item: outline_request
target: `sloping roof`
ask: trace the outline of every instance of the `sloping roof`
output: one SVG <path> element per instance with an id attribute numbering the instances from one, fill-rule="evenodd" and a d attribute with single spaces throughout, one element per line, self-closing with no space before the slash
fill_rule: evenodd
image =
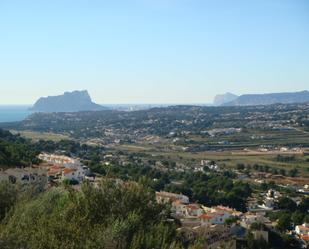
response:
<path id="1" fill-rule="evenodd" d="M 235 210 L 231 208 L 223 206 L 217 206 L 213 208 L 218 211 L 223 211 L 231 213 L 233 213 Z"/>
<path id="2" fill-rule="evenodd" d="M 209 214 L 204 214 L 198 217 L 201 219 L 208 220 L 209 220 L 213 218 L 214 217 L 207 215 Z"/>
<path id="3" fill-rule="evenodd" d="M 307 227 L 303 225 L 300 225 L 298 226 L 300 230 L 307 231 L 309 232 L 309 227 Z"/>
<path id="4" fill-rule="evenodd" d="M 188 208 L 192 210 L 196 210 L 200 209 L 199 205 L 197 204 L 190 204 L 185 207 Z"/>
<path id="5" fill-rule="evenodd" d="M 302 235 L 301 238 L 302 240 L 307 241 L 309 242 L 309 235 Z"/>
<path id="6" fill-rule="evenodd" d="M 53 175 L 61 173 L 62 169 L 62 167 L 58 166 L 53 166 L 52 168 L 51 166 L 48 172 L 49 175 Z"/>
<path id="7" fill-rule="evenodd" d="M 177 201 L 173 201 L 172 204 L 174 206 L 184 206 L 185 204 L 180 200 L 175 200 Z"/>
<path id="8" fill-rule="evenodd" d="M 76 171 L 76 169 L 68 168 L 64 168 L 63 171 L 64 174 L 68 174 Z"/>

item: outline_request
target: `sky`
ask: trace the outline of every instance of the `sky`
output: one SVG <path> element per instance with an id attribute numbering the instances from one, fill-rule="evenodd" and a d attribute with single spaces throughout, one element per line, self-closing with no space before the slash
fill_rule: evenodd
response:
<path id="1" fill-rule="evenodd" d="M 59 95 L 66 91 L 87 89 L 96 103 L 210 103 L 216 94 L 231 92 L 237 94 L 279 92 L 309 90 L 309 0 L 135 0 L 18 0 L 0 0 L 0 104 L 33 104 L 40 96 Z"/>

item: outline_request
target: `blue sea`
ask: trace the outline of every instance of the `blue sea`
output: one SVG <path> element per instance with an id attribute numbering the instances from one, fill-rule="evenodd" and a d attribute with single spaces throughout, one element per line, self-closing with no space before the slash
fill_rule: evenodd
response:
<path id="1" fill-rule="evenodd" d="M 29 109 L 30 106 L 21 105 L 17 105 L 3 106 L 0 105 L 0 122 L 8 122 L 21 121 L 25 119 L 26 117 L 32 113 Z"/>

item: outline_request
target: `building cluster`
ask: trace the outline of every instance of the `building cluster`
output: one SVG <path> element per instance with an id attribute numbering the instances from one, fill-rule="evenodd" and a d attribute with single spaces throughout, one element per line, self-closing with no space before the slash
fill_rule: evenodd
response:
<path id="1" fill-rule="evenodd" d="M 280 192 L 272 189 L 270 189 L 265 193 L 263 193 L 261 194 L 262 198 L 260 202 L 261 202 L 260 204 L 257 198 L 250 198 L 247 203 L 248 210 L 253 212 L 264 211 L 270 211 L 274 210 L 279 199 L 282 195 Z"/>
<path id="2" fill-rule="evenodd" d="M 251 229 L 253 224 L 263 224 L 271 230 L 274 229 L 277 224 L 275 221 L 273 222 L 268 218 L 266 214 L 273 211 L 278 200 L 283 195 L 278 191 L 270 189 L 262 195 L 263 199 L 262 204 L 257 204 L 256 199 L 248 200 L 248 212 L 244 213 L 228 207 L 220 206 L 207 207 L 196 203 L 190 203 L 189 197 L 182 194 L 161 191 L 156 193 L 156 202 L 163 204 L 169 204 L 171 208 L 172 217 L 180 221 L 181 225 L 179 229 L 184 233 L 188 240 L 193 239 L 202 235 L 207 235 L 208 241 L 207 239 L 208 248 L 218 248 L 211 246 L 224 244 L 224 246 L 232 242 L 231 248 L 234 248 L 234 244 L 240 241 L 233 241 L 232 238 L 239 237 L 240 234 L 245 235 L 247 230 Z M 305 224 L 295 226 L 295 230 L 291 232 L 299 239 L 303 245 L 309 246 L 309 223 L 303 223 Z M 263 240 L 268 241 L 268 231 L 260 230 L 253 230 L 252 232 L 256 239 L 263 238 Z"/>
<path id="3" fill-rule="evenodd" d="M 306 243 L 309 248 L 309 223 L 305 223 L 301 225 L 297 225 L 295 228 L 295 232 L 299 238 L 301 240 L 305 243 Z"/>
<path id="4" fill-rule="evenodd" d="M 195 203 L 190 203 L 188 197 L 184 195 L 166 192 L 160 191 L 162 192 L 156 192 L 156 200 L 160 203 L 171 204 L 172 216 L 180 220 L 183 227 L 195 227 L 202 226 L 221 225 L 225 224 L 226 220 L 232 217 L 241 217 L 242 213 L 228 207 L 220 206 L 210 207 L 206 207 L 202 205 Z"/>
<path id="5" fill-rule="evenodd" d="M 204 171 L 204 169 L 206 166 L 209 170 L 214 171 L 220 171 L 220 167 L 213 161 L 209 160 L 202 159 L 204 160 L 201 160 L 200 165 L 200 167 L 196 167 L 195 169 L 197 168 L 201 170 L 199 171 Z"/>
<path id="6" fill-rule="evenodd" d="M 270 227 L 273 225 L 270 220 L 266 217 L 264 213 L 252 212 L 243 213 L 231 208 L 223 206 L 218 206 L 208 207 L 195 203 L 190 203 L 189 198 L 184 195 L 160 191 L 162 192 L 156 192 L 156 199 L 158 203 L 169 204 L 171 205 L 172 216 L 180 221 L 181 226 L 178 230 L 182 232 L 188 240 L 203 236 L 206 240 L 205 244 L 205 248 L 238 248 L 238 244 L 242 241 L 236 238 L 245 237 L 247 229 L 250 229 L 251 225 L 255 223 L 262 223 Z M 268 241 L 268 231 L 253 231 L 253 234 L 257 239 L 262 238 L 266 241 Z"/>
<path id="7" fill-rule="evenodd" d="M 73 180 L 78 182 L 82 182 L 87 176 L 89 173 L 89 169 L 85 166 L 77 159 L 71 158 L 67 156 L 61 155 L 42 153 L 37 157 L 48 164 L 44 164 L 44 166 L 47 170 L 47 174 L 49 178 L 53 179 L 66 180 Z"/>

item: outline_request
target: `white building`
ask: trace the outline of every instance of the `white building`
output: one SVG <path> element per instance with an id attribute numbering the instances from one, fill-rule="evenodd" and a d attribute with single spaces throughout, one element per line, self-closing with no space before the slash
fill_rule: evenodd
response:
<path id="1" fill-rule="evenodd" d="M 52 176 L 62 180 L 68 179 L 69 180 L 75 180 L 79 182 L 84 181 L 85 177 L 89 170 L 86 166 L 82 165 L 82 163 L 77 159 L 62 155 L 50 154 L 45 153 L 41 153 L 38 157 L 42 160 L 53 165 L 53 166 L 49 168 L 48 176 Z"/>
<path id="2" fill-rule="evenodd" d="M 279 198 L 282 196 L 280 192 L 272 189 L 269 189 L 267 193 L 266 194 L 267 197 L 278 199 Z"/>
<path id="3" fill-rule="evenodd" d="M 62 155 L 50 154 L 46 153 L 42 153 L 37 157 L 40 159 L 48 163 L 63 165 L 80 165 L 80 164 L 79 160 L 71 158 L 67 156 Z"/>
<path id="4" fill-rule="evenodd" d="M 247 214 L 244 214 L 241 220 L 241 226 L 242 226 L 246 228 L 250 228 L 250 226 L 254 223 L 260 223 L 269 224 L 271 223 L 269 219 L 264 216 L 260 214 L 249 213 L 245 213 Z"/>
<path id="5" fill-rule="evenodd" d="M 275 202 L 274 198 L 270 197 L 266 197 L 264 200 L 264 203 L 262 207 L 268 209 L 273 209 L 275 204 Z"/>
<path id="6" fill-rule="evenodd" d="M 201 216 L 204 212 L 202 208 L 201 208 L 199 204 L 188 204 L 187 206 L 186 204 L 185 211 L 185 215 L 188 216 L 193 216 L 197 217 Z"/>
<path id="7" fill-rule="evenodd" d="M 225 224 L 225 221 L 232 216 L 229 213 L 225 212 L 215 212 L 213 213 L 206 213 L 202 215 L 198 218 L 200 218 L 201 225 L 220 225 Z"/>
<path id="8" fill-rule="evenodd" d="M 189 197 L 185 196 L 186 195 L 172 193 L 168 192 L 160 191 L 161 192 L 156 192 L 156 199 L 158 203 L 171 203 L 178 200 L 182 202 L 184 204 L 188 204 L 189 202 Z"/>
<path id="9" fill-rule="evenodd" d="M 64 168 L 62 171 L 62 179 L 64 180 L 66 179 L 71 180 L 75 180 L 79 182 L 83 181 L 85 177 L 85 170 L 81 167 L 77 167 L 73 168 L 73 167 L 71 168 Z"/>
<path id="10" fill-rule="evenodd" d="M 309 223 L 305 223 L 301 225 L 297 225 L 295 228 L 295 230 L 296 234 L 301 235 L 309 235 Z"/>
<path id="11" fill-rule="evenodd" d="M 241 215 L 242 213 L 230 208 L 222 206 L 215 206 L 215 207 L 208 208 L 210 207 L 203 207 L 205 213 L 203 214 L 199 217 L 200 219 L 201 225 L 205 226 L 210 225 L 220 225 L 225 224 L 225 222 L 228 218 L 233 217 L 237 217 Z"/>
<path id="12" fill-rule="evenodd" d="M 177 214 L 175 215 L 180 216 L 182 217 L 186 215 L 186 204 L 183 203 L 179 200 L 175 200 L 177 201 L 172 202 L 172 210 L 171 208 L 172 213 Z"/>

